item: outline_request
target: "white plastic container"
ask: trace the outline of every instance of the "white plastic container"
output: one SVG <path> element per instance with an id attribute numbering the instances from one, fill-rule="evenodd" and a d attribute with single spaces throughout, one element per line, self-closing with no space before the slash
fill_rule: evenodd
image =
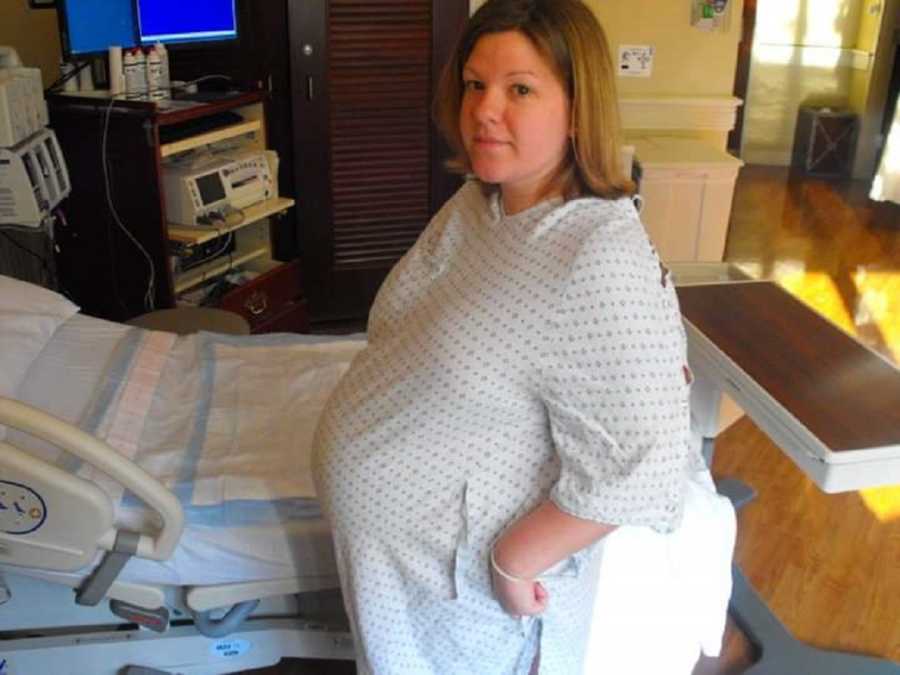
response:
<path id="1" fill-rule="evenodd" d="M 136 84 L 134 79 L 135 57 L 131 49 L 124 51 L 122 63 L 124 90 L 123 90 L 127 97 L 133 96 L 136 90 Z"/>
<path id="2" fill-rule="evenodd" d="M 149 100 L 160 100 L 165 98 L 163 87 L 162 68 L 161 58 L 155 47 L 151 47 L 146 54 L 146 71 Z"/>
<path id="3" fill-rule="evenodd" d="M 146 57 L 143 51 L 138 47 L 127 52 L 124 58 L 124 65 L 126 96 L 133 99 L 142 99 L 147 97 L 148 90 L 146 66 Z"/>
<path id="4" fill-rule="evenodd" d="M 162 42 L 158 42 L 153 46 L 160 58 L 161 88 L 164 94 L 164 98 L 170 98 L 171 94 L 171 82 L 168 53 L 165 46 Z"/>
<path id="5" fill-rule="evenodd" d="M 121 46 L 110 46 L 108 51 L 109 83 L 110 94 L 114 96 L 123 94 L 125 91 L 125 86 L 123 66 L 123 55 Z"/>

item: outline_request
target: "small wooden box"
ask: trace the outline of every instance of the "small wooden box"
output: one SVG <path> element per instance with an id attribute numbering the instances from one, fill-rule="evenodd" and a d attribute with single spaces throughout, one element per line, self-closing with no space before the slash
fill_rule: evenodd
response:
<path id="1" fill-rule="evenodd" d="M 800 106 L 795 130 L 792 166 L 810 175 L 831 176 L 845 176 L 850 174 L 854 158 L 858 134 L 858 116 L 849 111 L 823 107 Z"/>

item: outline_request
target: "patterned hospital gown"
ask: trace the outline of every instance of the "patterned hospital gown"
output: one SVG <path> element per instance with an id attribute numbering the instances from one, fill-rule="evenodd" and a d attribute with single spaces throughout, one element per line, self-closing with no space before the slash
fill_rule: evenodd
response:
<path id="1" fill-rule="evenodd" d="M 542 617 L 517 619 L 505 614 L 491 592 L 489 549 L 504 528 L 548 497 L 569 514 L 610 524 L 646 525 L 667 532 L 679 523 L 686 477 L 696 462 L 689 440 L 688 386 L 685 381 L 685 341 L 677 300 L 629 199 L 549 201 L 507 217 L 496 194 L 486 196 L 478 182 L 468 182 L 442 209 L 387 278 L 373 306 L 368 327 L 369 343 L 339 384 L 321 418 L 316 439 L 315 478 L 324 510 L 331 524 L 345 601 L 357 643 L 359 672 L 381 675 L 501 675 L 527 673 L 539 644 L 542 675 L 580 674 L 595 582 L 589 548 L 558 564 L 542 577 L 551 599 Z"/>

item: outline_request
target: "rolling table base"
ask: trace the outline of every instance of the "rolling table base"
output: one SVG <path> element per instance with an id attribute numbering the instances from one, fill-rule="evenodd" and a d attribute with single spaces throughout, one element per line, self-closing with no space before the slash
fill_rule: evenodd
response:
<path id="1" fill-rule="evenodd" d="M 731 616 L 761 654 L 760 659 L 745 671 L 743 675 L 900 675 L 900 666 L 883 659 L 815 648 L 796 639 L 766 605 L 753 588 L 736 563 L 733 568 L 733 589 L 730 604 Z M 742 481 L 726 478 L 715 482 L 719 493 L 729 498 L 737 510 L 755 497 L 756 492 Z"/>

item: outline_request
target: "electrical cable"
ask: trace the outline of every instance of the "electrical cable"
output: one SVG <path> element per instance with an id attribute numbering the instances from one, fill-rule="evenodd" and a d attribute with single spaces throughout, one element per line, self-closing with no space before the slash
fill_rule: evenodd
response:
<path id="1" fill-rule="evenodd" d="M 91 60 L 85 60 L 79 64 L 72 70 L 64 74 L 44 90 L 45 96 L 63 85 L 71 79 L 77 76 L 83 69 L 91 64 Z"/>
<path id="2" fill-rule="evenodd" d="M 185 82 L 179 85 L 172 85 L 171 90 L 185 90 L 190 87 L 201 82 L 220 79 L 222 80 L 233 81 L 233 77 L 222 74 L 212 74 L 210 75 L 202 76 L 193 80 Z"/>
<path id="3" fill-rule="evenodd" d="M 115 222 L 131 241 L 138 250 L 143 254 L 147 261 L 150 270 L 149 275 L 147 290 L 144 296 L 144 306 L 147 311 L 153 311 L 155 307 L 155 282 L 156 272 L 154 263 L 150 255 L 131 232 L 127 228 L 122 221 L 113 202 L 109 176 L 108 157 L 107 151 L 110 119 L 113 107 L 116 99 L 111 97 L 106 112 L 103 130 L 101 148 L 101 160 L 104 179 L 107 204 Z"/>
<path id="4" fill-rule="evenodd" d="M 217 236 L 216 239 L 225 238 L 224 242 L 220 248 L 199 261 L 192 264 L 192 267 L 197 267 L 210 261 L 224 254 L 230 245 L 234 237 L 234 232 L 223 233 L 216 227 Z M 205 281 L 206 277 L 204 273 L 203 280 Z"/>

